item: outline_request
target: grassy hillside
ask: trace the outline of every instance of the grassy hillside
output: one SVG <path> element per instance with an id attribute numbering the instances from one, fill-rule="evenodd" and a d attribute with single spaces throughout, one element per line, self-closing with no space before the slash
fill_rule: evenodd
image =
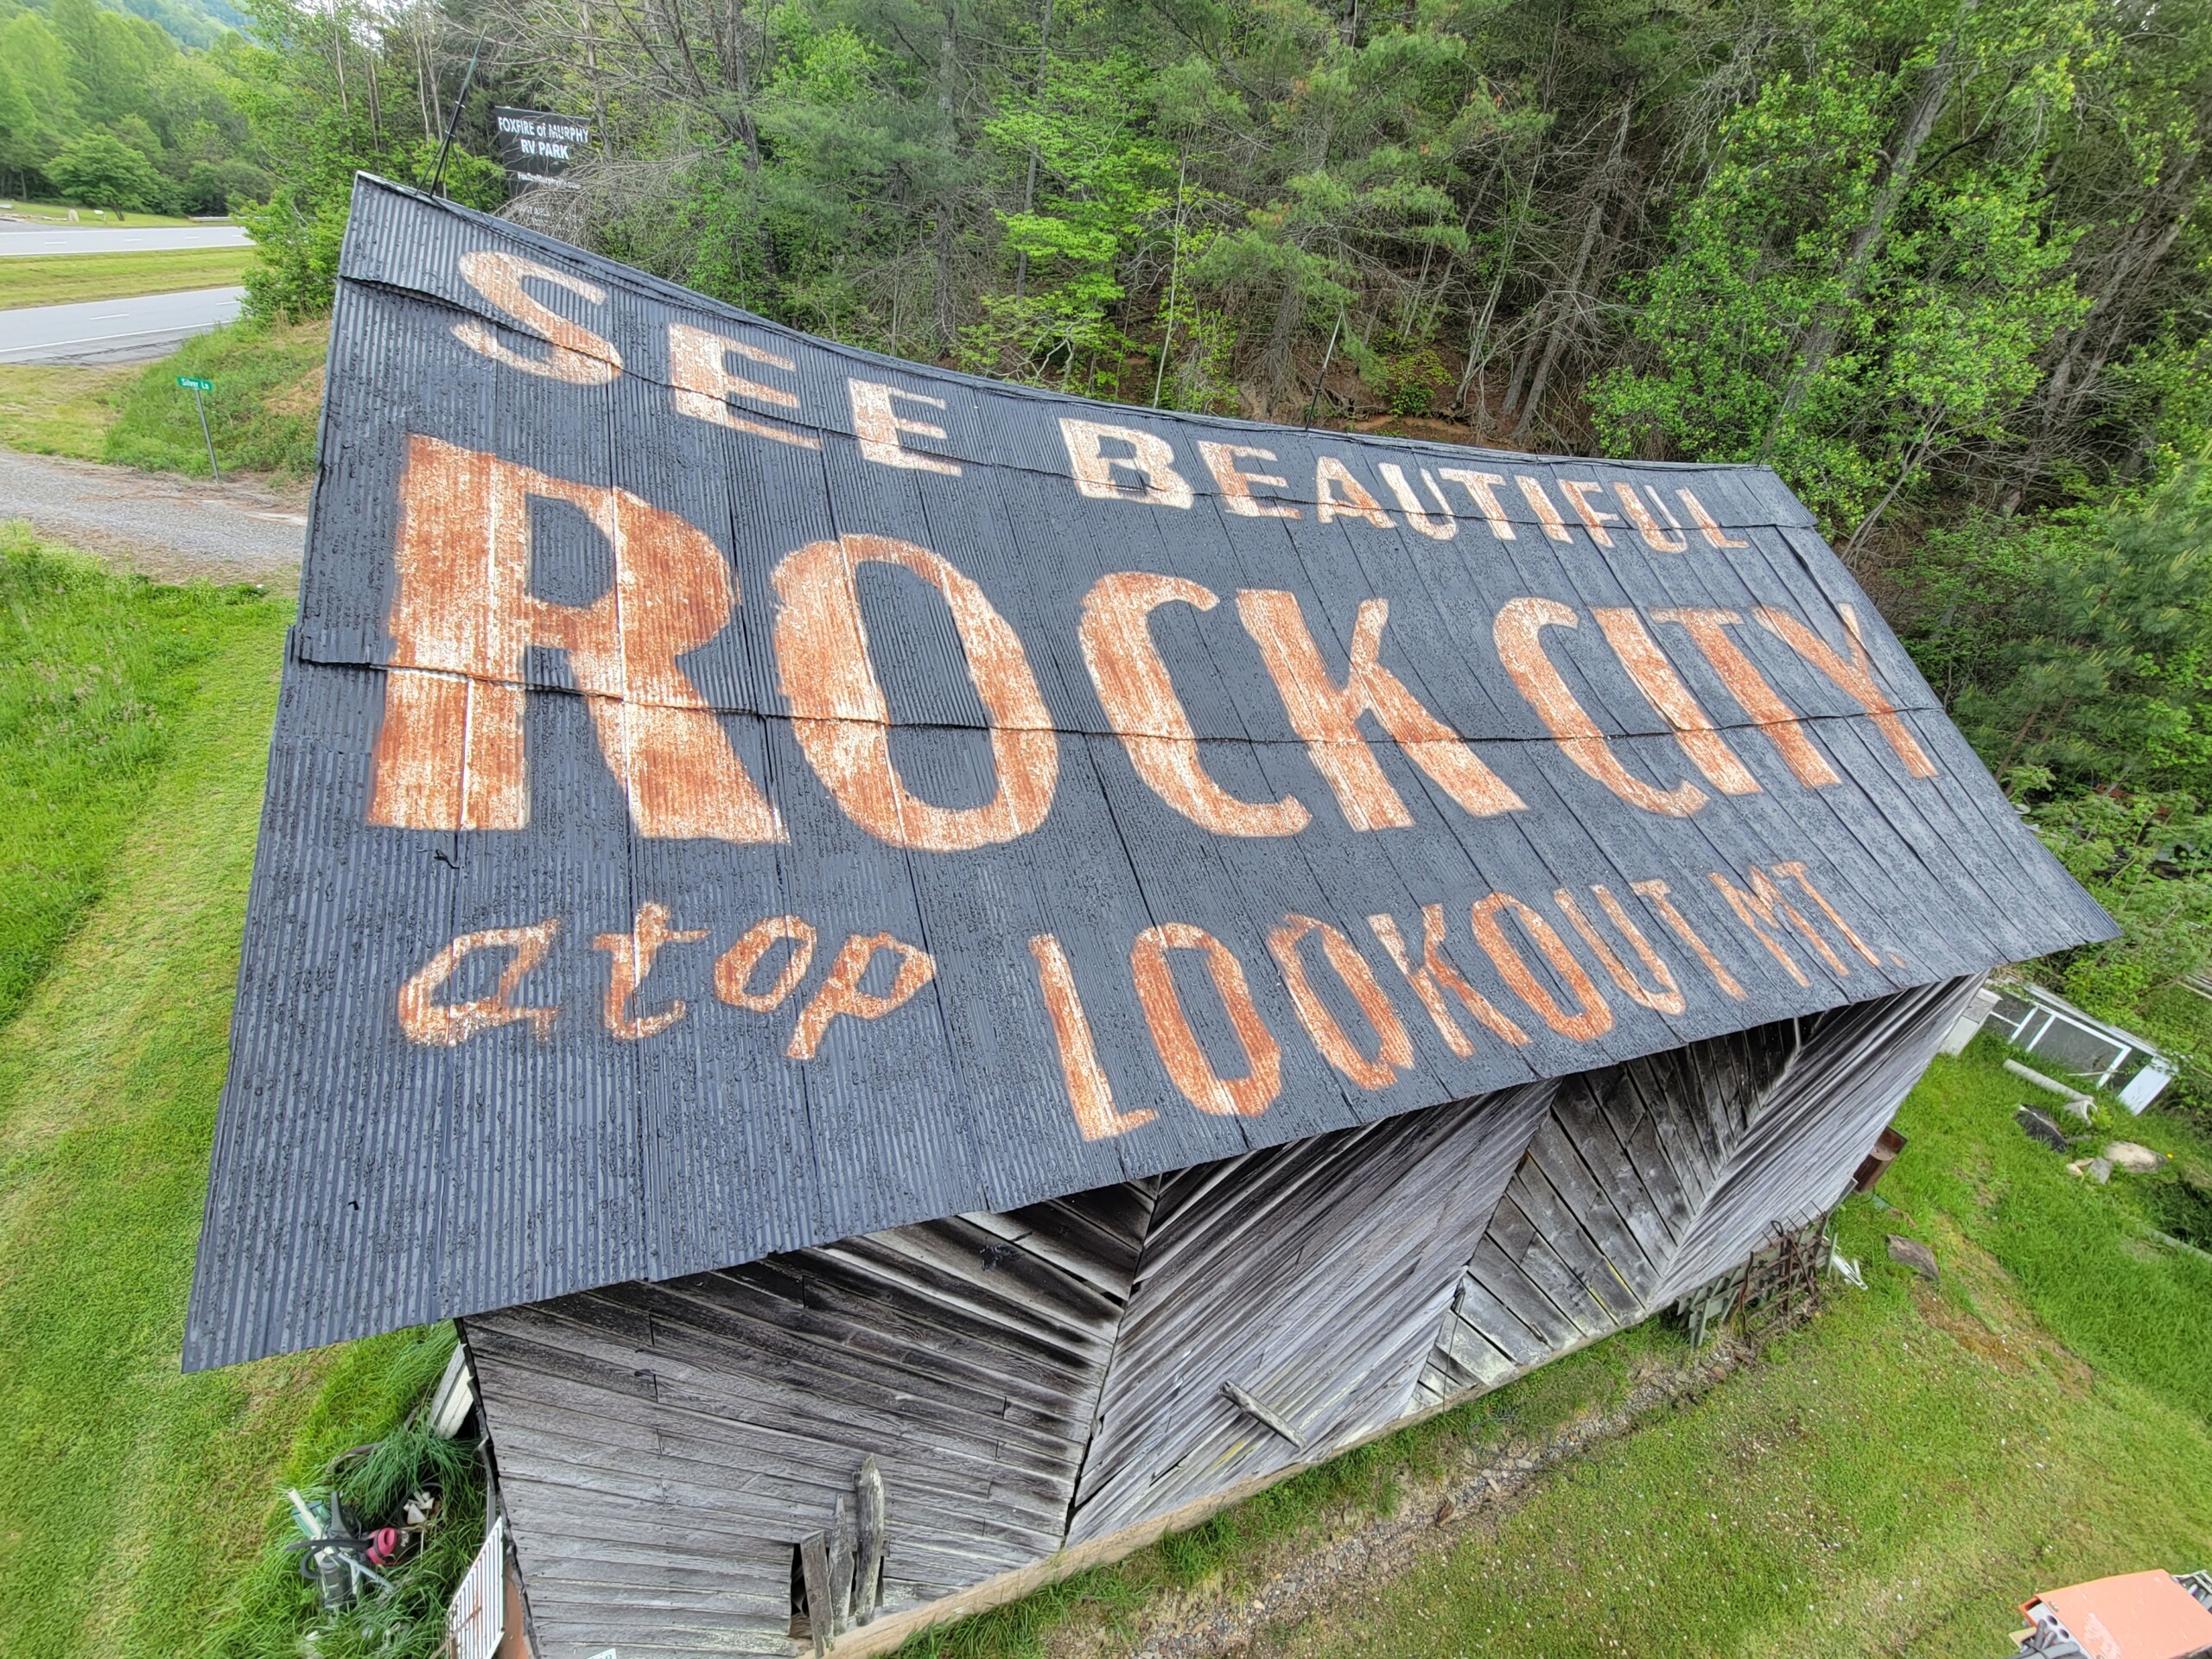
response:
<path id="1" fill-rule="evenodd" d="M 1519 1505 L 1436 1532 L 1411 1570 L 1253 1630 L 1252 1653 L 1299 1659 L 1338 1656 L 1806 1656 L 1913 1654 L 1980 1659 L 2002 1651 L 2018 1603 L 2037 1589 L 2138 1567 L 2212 1566 L 2212 1262 L 2153 1238 L 2212 1191 L 2212 1150 L 2175 1121 L 2106 1108 L 2092 1146 L 2120 1133 L 2176 1155 L 2165 1173 L 2099 1188 L 2065 1173 L 2065 1160 L 2025 1138 L 2010 1117 L 2023 1092 L 1986 1038 L 1961 1059 L 1938 1059 L 1898 1119 L 1911 1141 L 1881 1189 L 1888 1210 L 1856 1199 L 1846 1210 L 1842 1249 L 1864 1263 L 1868 1289 L 1834 1288 L 1828 1310 L 1727 1382 L 1544 1478 Z M 1437 1465 L 1486 1448 L 1525 1456 L 1575 1414 L 1618 1408 L 1635 1377 L 1681 1357 L 1680 1338 L 1655 1324 L 1626 1333 L 1451 1414 L 1327 1466 L 1141 1556 L 908 1644 L 901 1659 L 1016 1659 L 1121 1655 L 1147 1631 L 1210 1630 L 1270 1592 L 1275 1576 L 1397 1504 Z M 1934 1287 L 1885 1259 L 1891 1231 L 1930 1243 L 1944 1274 Z"/>
<path id="2" fill-rule="evenodd" d="M 1904 1115 L 1914 1141 L 1890 1190 L 1904 1214 L 1854 1205 L 1846 1247 L 1873 1264 L 1867 1293 L 1841 1292 L 1832 1312 L 1679 1420 L 1616 1442 L 1496 1524 L 1482 1527 L 1365 1605 L 1270 1633 L 1258 1651 L 1288 1656 L 1489 1652 L 1501 1641 L 1518 1654 L 1987 1656 L 2001 1651 L 2018 1603 L 2038 1589 L 2155 1565 L 2182 1571 L 2212 1563 L 2212 1266 L 2171 1249 L 2133 1248 L 2126 1204 L 2063 1174 L 2063 1163 L 2011 1126 L 2019 1088 L 1986 1060 L 1939 1064 Z M 1883 1258 L 1883 1231 L 1914 1232 L 1933 1246 L 1946 1276 L 1932 1289 Z"/>
<path id="3" fill-rule="evenodd" d="M 117 417 L 105 433 L 100 458 L 112 463 L 202 476 L 208 470 L 205 448 L 192 396 L 175 384 L 179 374 L 208 378 L 215 389 L 206 397 L 207 420 L 223 469 L 304 478 L 312 471 L 321 398 L 328 325 L 264 326 L 246 322 L 188 340 L 175 354 L 147 365 L 116 393 Z"/>
<path id="4" fill-rule="evenodd" d="M 208 466 L 193 397 L 175 384 L 179 373 L 210 378 L 216 388 L 207 398 L 210 428 L 224 474 L 251 473 L 297 480 L 312 473 L 322 389 L 327 329 L 324 325 L 267 327 L 247 324 L 221 329 L 188 342 L 175 353 L 143 366 L 118 368 L 0 365 L 0 444 L 13 449 L 205 476 Z"/>
<path id="5" fill-rule="evenodd" d="M 200 1211 L 288 604 L 245 590 L 156 588 L 0 531 L 0 965 L 15 1007 L 0 1027 L 0 1651 L 13 1659 L 169 1659 L 194 1650 L 237 1611 L 281 1475 L 384 1429 L 423 1365 L 407 1337 L 188 1378 L 177 1371 L 184 1302 Z"/>

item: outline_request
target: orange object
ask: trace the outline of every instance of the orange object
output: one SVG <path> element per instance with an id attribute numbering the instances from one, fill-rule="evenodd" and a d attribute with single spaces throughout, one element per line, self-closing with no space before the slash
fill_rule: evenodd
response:
<path id="1" fill-rule="evenodd" d="M 2049 1609 L 2093 1659 L 2184 1659 L 2212 1650 L 2212 1615 L 2166 1571 L 2152 1570 L 2108 1578 L 2044 1593 L 2022 1606 L 2024 1612 L 2040 1605 Z"/>

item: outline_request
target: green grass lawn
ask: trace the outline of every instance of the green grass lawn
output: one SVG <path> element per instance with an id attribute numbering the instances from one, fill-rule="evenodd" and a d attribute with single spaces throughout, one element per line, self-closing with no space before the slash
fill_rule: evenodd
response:
<path id="1" fill-rule="evenodd" d="M 0 448 L 96 461 L 103 458 L 106 433 L 117 418 L 116 397 L 140 372 L 130 367 L 86 367 L 0 364 Z"/>
<path id="2" fill-rule="evenodd" d="M 0 309 L 54 305 L 238 285 L 256 255 L 251 247 L 172 250 L 139 250 L 59 256 L 15 256 L 0 259 Z"/>
<path id="3" fill-rule="evenodd" d="M 313 471 L 328 325 L 264 326 L 248 321 L 189 340 L 173 355 L 145 366 L 115 391 L 117 414 L 103 435 L 101 458 L 111 463 L 199 475 L 207 472 L 207 455 L 193 397 L 175 385 L 179 374 L 208 378 L 215 389 L 206 397 L 207 418 L 222 468 L 302 478 Z"/>
<path id="4" fill-rule="evenodd" d="M 247 322 L 194 339 L 170 356 L 139 367 L 110 368 L 0 365 L 0 447 L 197 476 L 208 470 L 193 397 L 175 384 L 179 373 L 207 378 L 215 385 L 207 399 L 210 428 L 223 470 L 301 480 L 312 472 L 322 387 L 327 325 L 264 327 Z"/>
<path id="5" fill-rule="evenodd" d="M 333 1450 L 383 1432 L 442 1356 L 450 1335 L 404 1336 L 187 1378 L 177 1370 L 185 1298 L 198 1230 L 288 603 L 250 590 L 154 588 L 0 531 L 0 983 L 9 988 L 0 1028 L 0 1651 L 13 1659 L 168 1659 L 213 1645 L 267 1652 L 245 1637 L 269 1625 L 269 1580 L 254 1573 L 282 1479 L 310 1474 Z"/>
<path id="6" fill-rule="evenodd" d="M 134 212 L 125 216 L 111 211 L 103 216 L 99 210 L 79 204 L 63 202 L 35 202 L 11 199 L 1 211 L 41 224 L 66 225 L 70 211 L 78 211 L 82 226 L 111 226 L 121 223 L 124 227 L 174 226 L 222 221 L 197 220 L 188 218 Z"/>

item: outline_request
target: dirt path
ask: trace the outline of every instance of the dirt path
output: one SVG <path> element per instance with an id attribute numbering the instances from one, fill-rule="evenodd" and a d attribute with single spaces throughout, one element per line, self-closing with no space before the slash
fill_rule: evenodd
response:
<path id="1" fill-rule="evenodd" d="M 287 589 L 296 584 L 307 520 L 305 488 L 209 482 L 0 449 L 0 519 L 26 519 L 41 533 L 91 551 L 160 581 L 258 582 Z"/>

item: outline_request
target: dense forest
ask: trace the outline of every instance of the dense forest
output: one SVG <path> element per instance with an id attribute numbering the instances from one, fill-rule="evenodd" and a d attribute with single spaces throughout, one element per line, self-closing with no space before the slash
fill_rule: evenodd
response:
<path id="1" fill-rule="evenodd" d="M 250 159 L 256 148 L 241 92 L 240 62 L 249 48 L 233 25 L 245 21 L 221 1 L 142 0 L 143 13 L 103 9 L 90 0 L 57 0 L 36 9 L 0 0 L 0 192 L 55 194 L 110 210 L 221 214 L 232 200 L 267 195 L 272 175 Z"/>
<path id="2" fill-rule="evenodd" d="M 2126 941 L 2054 968 L 2075 995 L 2197 1047 L 2204 1004 L 2165 992 L 2212 962 L 2212 504 L 2198 478 L 2212 430 L 2206 329 L 2212 321 L 2212 0 L 254 0 L 243 30 L 209 42 L 83 0 L 0 1 L 0 181 L 93 199 L 94 174 L 131 173 L 138 207 L 240 207 L 264 247 L 252 299 L 261 315 L 309 318 L 326 308 L 354 168 L 423 181 L 474 59 L 448 191 L 798 327 L 893 353 L 1123 400 L 1551 450 L 1769 463 L 1811 505 L 1999 778 L 2069 862 L 2131 925 Z M 508 198 L 486 142 L 493 102 L 558 109 L 589 120 L 601 140 L 571 188 Z"/>

